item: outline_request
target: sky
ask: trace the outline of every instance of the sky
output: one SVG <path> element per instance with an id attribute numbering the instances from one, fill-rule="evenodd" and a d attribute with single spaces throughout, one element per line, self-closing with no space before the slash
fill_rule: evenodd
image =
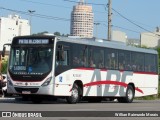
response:
<path id="1" fill-rule="evenodd" d="M 70 34 L 70 20 L 71 12 L 73 8 L 74 4 L 75 6 L 79 0 L 0 0 L 0 16 L 6 17 L 10 14 L 16 14 L 20 15 L 22 19 L 26 19 L 30 20 L 30 15 L 28 11 L 29 10 L 33 10 L 35 11 L 31 19 L 32 23 L 32 33 L 36 33 L 40 32 L 47 31 L 50 33 L 59 32 L 62 34 Z M 159 4 L 160 6 L 160 0 L 112 0 L 112 26 L 113 24 L 112 30 L 118 30 L 126 33 L 128 38 L 134 38 L 139 39 L 140 37 L 140 33 L 145 32 L 151 31 L 151 32 L 155 31 L 156 27 L 160 25 L 160 9 Z M 107 29 L 108 19 L 108 10 L 106 6 L 108 2 L 108 0 L 86 0 L 93 8 L 94 18 L 94 22 L 97 23 L 101 23 L 96 27 L 94 27 L 94 37 L 96 34 L 95 32 L 97 28 L 97 37 L 106 39 L 107 37 L 107 33 L 108 27 Z"/>

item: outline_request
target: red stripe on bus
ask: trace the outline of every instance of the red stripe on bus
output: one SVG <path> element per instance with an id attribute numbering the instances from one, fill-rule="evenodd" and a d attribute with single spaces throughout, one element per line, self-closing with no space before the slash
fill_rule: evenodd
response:
<path id="1" fill-rule="evenodd" d="M 151 72 L 133 72 L 136 74 L 146 74 L 155 75 L 159 75 L 157 73 Z"/>
<path id="2" fill-rule="evenodd" d="M 81 70 L 95 70 L 95 68 L 85 68 L 81 67 L 83 68 L 76 68 L 74 69 Z"/>
<path id="3" fill-rule="evenodd" d="M 135 90 L 141 93 L 143 93 L 143 91 L 141 89 L 137 88 L 135 88 Z"/>
<path id="4" fill-rule="evenodd" d="M 95 70 L 97 68 L 85 68 L 81 67 L 83 68 L 74 68 L 77 70 Z M 107 69 L 99 69 L 102 71 L 107 71 Z"/>
<path id="5" fill-rule="evenodd" d="M 104 84 L 108 84 L 119 85 L 125 87 L 127 87 L 129 85 L 123 82 L 113 81 L 108 80 L 106 81 L 99 81 L 88 83 L 83 85 L 84 87 L 89 86 L 100 85 Z M 143 91 L 141 89 L 137 88 L 135 88 L 135 90 L 143 94 Z"/>
<path id="6" fill-rule="evenodd" d="M 136 74 L 145 74 L 158 75 L 157 73 L 153 72 L 139 72 L 129 71 L 127 72 L 132 72 Z M 87 68 L 83 67 L 85 68 L 81 67 L 83 68 L 76 68 L 74 69 L 81 70 L 95 70 L 97 68 Z M 108 71 L 108 69 L 99 69 L 102 71 Z M 119 70 L 117 71 L 124 72 L 125 72 L 125 70 Z M 116 70 L 115 69 L 115 71 L 116 71 Z"/>

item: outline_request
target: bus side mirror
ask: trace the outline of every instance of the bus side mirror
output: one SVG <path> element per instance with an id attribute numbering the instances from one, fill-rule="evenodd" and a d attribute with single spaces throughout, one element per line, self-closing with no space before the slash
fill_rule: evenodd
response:
<path id="1" fill-rule="evenodd" d="M 5 56 L 6 47 L 4 45 L 2 53 L 2 57 L 6 57 Z"/>
<path id="2" fill-rule="evenodd" d="M 60 61 L 64 61 L 65 60 L 65 56 L 64 51 L 60 50 L 61 51 L 57 51 L 57 60 Z"/>
<path id="3" fill-rule="evenodd" d="M 64 47 L 63 45 L 58 45 L 57 58 L 58 61 L 64 61 L 65 60 Z"/>

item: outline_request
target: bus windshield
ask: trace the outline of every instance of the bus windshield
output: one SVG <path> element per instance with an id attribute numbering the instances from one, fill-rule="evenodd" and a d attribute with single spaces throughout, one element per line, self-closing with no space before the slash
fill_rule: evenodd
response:
<path id="1" fill-rule="evenodd" d="M 39 45 L 37 46 L 33 45 L 28 46 L 24 45 L 26 46 L 16 46 L 11 48 L 10 58 L 9 65 L 9 70 L 12 74 L 23 75 L 42 75 L 49 72 L 52 68 L 52 63 L 53 51 L 52 47 L 48 47 L 47 45 Z"/>

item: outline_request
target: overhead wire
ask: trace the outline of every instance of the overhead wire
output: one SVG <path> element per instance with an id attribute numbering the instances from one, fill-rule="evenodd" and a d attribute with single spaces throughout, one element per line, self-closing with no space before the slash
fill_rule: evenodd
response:
<path id="1" fill-rule="evenodd" d="M 67 9 L 71 9 L 71 7 L 69 7 L 61 5 L 53 4 L 49 3 L 39 2 L 28 0 L 19 0 L 21 1 L 35 4 L 39 4 L 44 5 L 58 7 L 62 7 Z"/>
<path id="2" fill-rule="evenodd" d="M 28 0 L 19 0 L 21 1 L 30 3 L 43 5 L 50 6 L 59 7 L 67 9 L 72 9 L 72 7 L 70 7 L 62 5 L 58 5 L 49 3 L 39 2 Z M 99 11 L 95 11 L 93 12 L 104 14 L 106 14 L 106 10 L 105 12 Z M 74 3 L 79 3 L 75 1 Z M 68 2 L 69 2 L 69 1 L 68 0 Z"/>
<path id="3" fill-rule="evenodd" d="M 123 29 L 129 31 L 140 34 L 140 32 L 126 28 L 115 25 L 112 25 L 112 27 Z"/>
<path id="4" fill-rule="evenodd" d="M 123 15 L 119 12 L 113 8 L 111 9 L 118 14 L 120 16 L 129 22 L 138 27 L 142 29 L 143 29 L 143 30 L 156 35 L 159 36 L 160 36 L 159 34 L 154 33 L 147 29 L 137 24 Z"/>
<path id="5" fill-rule="evenodd" d="M 41 14 L 34 13 L 30 14 L 29 12 L 22 11 L 10 9 L 8 8 L 0 7 L 0 9 L 1 9 L 14 12 L 27 15 L 31 15 L 35 17 L 43 18 L 48 19 L 59 20 L 66 21 L 70 21 L 70 19 L 58 17 L 45 15 Z"/>
<path id="6" fill-rule="evenodd" d="M 87 4 L 100 6 L 106 6 L 106 4 L 102 4 L 94 3 L 87 2 Z M 71 0 L 62 0 L 65 1 L 75 3 L 79 3 L 79 2 Z"/>

